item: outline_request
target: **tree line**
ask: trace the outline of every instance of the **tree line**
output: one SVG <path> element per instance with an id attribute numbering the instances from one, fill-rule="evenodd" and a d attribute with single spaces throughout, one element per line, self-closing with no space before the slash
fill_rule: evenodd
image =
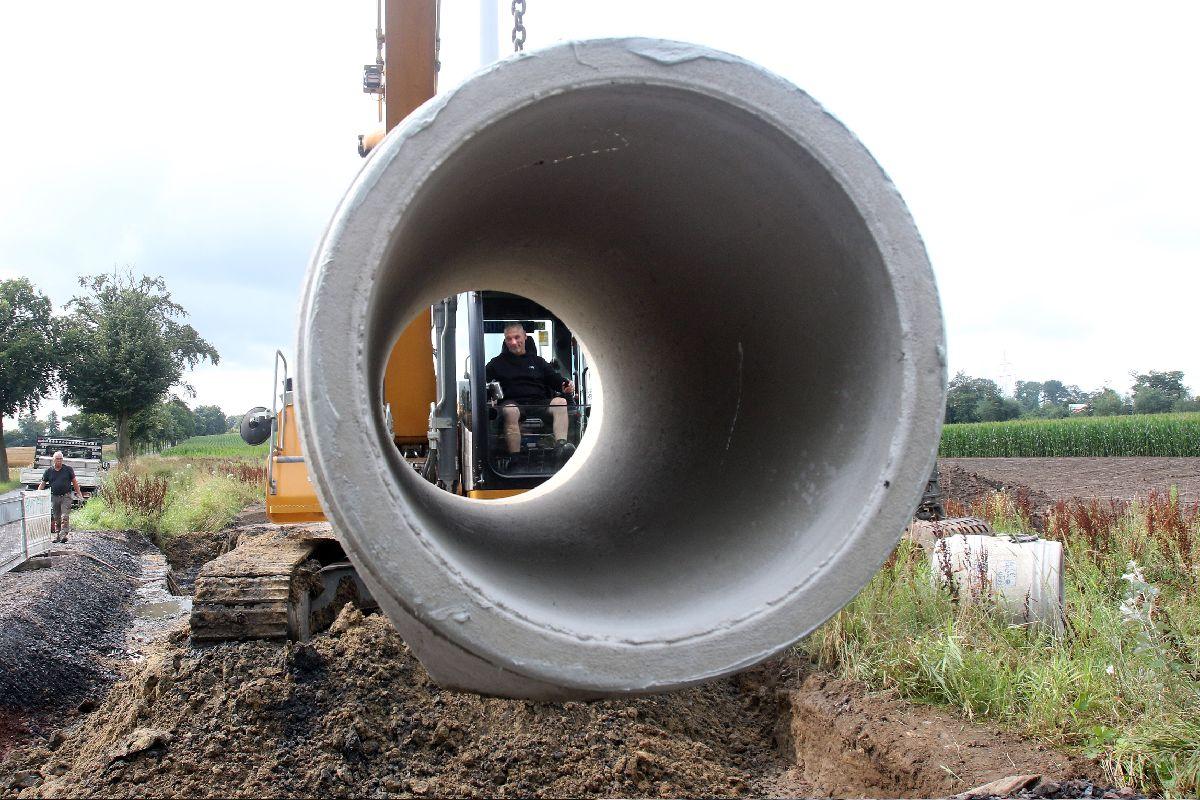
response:
<path id="1" fill-rule="evenodd" d="M 193 436 L 219 434 L 229 432 L 238 424 L 239 416 L 225 416 L 220 407 L 213 405 L 200 405 L 193 409 L 180 399 L 172 396 L 168 401 L 158 403 L 134 415 L 130 423 L 131 446 L 135 451 L 156 450 L 173 445 Z M 110 415 L 81 412 L 60 417 L 54 410 L 44 419 L 39 419 L 31 412 L 18 415 L 16 429 L 5 432 L 5 444 L 10 447 L 33 446 L 39 436 L 52 436 L 99 440 L 105 444 L 115 443 L 117 438 L 117 424 Z"/>
<path id="2" fill-rule="evenodd" d="M 1091 391 L 1086 391 L 1058 380 L 1036 381 L 1016 381 L 1012 397 L 1005 395 L 996 382 L 989 379 L 972 377 L 961 371 L 949 382 L 946 404 L 945 422 L 950 423 L 1001 421 L 1020 418 L 1060 418 L 1070 415 L 1105 416 L 1200 411 L 1200 398 L 1193 397 L 1184 384 L 1184 373 L 1180 371 L 1150 371 L 1146 373 L 1131 372 L 1132 386 L 1129 394 L 1122 394 L 1107 386 Z"/>
<path id="3" fill-rule="evenodd" d="M 183 381 L 183 372 L 206 360 L 215 365 L 220 361 L 217 351 L 183 320 L 188 313 L 172 299 L 161 276 L 135 278 L 131 270 L 78 278 L 82 290 L 55 316 L 50 300 L 25 277 L 0 281 L 0 477 L 9 474 L 2 417 L 30 418 L 44 399 L 57 393 L 64 404 L 81 409 L 81 418 L 69 423 L 75 433 L 111 431 L 120 459 L 129 456 L 135 437 L 176 436 L 187 415 L 195 425 L 195 412 L 184 412 L 168 393 L 175 387 L 194 395 L 192 388 Z"/>

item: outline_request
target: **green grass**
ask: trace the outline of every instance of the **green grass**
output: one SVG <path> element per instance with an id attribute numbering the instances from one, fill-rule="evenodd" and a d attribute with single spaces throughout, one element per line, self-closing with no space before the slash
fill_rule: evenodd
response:
<path id="1" fill-rule="evenodd" d="M 241 459 L 144 457 L 130 469 L 112 473 L 106 478 L 104 488 L 72 517 L 80 529 L 137 529 L 158 540 L 188 531 L 217 531 L 229 524 L 240 510 L 263 497 L 264 468 Z M 154 493 L 142 491 L 155 481 L 165 482 L 166 490 L 160 501 L 139 499 Z M 123 480 L 127 491 L 124 495 L 116 489 L 118 482 Z M 218 437 L 197 437 L 207 440 Z"/>
<path id="2" fill-rule="evenodd" d="M 939 453 L 941 457 L 1154 456 L 1200 456 L 1200 412 L 1108 417 L 1078 417 L 1048 420 L 1017 420 L 994 423 L 953 424 L 944 426 Z"/>
<path id="3" fill-rule="evenodd" d="M 1159 496 L 1139 506 L 1060 505 L 1051 517 L 1051 536 L 1063 540 L 1066 558 L 1066 634 L 1009 624 L 986 605 L 957 605 L 931 579 L 928 559 L 919 547 L 904 542 L 890 561 L 854 601 L 800 645 L 816 663 L 879 689 L 891 689 L 914 701 L 949 706 L 970 717 L 988 720 L 1022 735 L 1098 757 L 1114 782 L 1151 793 L 1193 797 L 1200 788 L 1200 589 L 1200 513 Z M 1149 619 L 1140 621 L 1120 609 L 1134 585 L 1123 577 L 1131 560 L 1137 563 L 1156 596 Z M 1008 528 L 1020 514 L 1010 499 L 988 503 L 997 522 Z"/>
<path id="4" fill-rule="evenodd" d="M 237 433 L 221 434 L 191 437 L 159 454 L 165 457 L 201 457 L 224 458 L 265 458 L 269 450 L 269 442 L 254 446 L 246 445 Z"/>

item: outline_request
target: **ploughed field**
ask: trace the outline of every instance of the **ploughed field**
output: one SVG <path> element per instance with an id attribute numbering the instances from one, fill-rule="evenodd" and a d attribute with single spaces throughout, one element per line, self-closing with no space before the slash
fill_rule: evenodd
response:
<path id="1" fill-rule="evenodd" d="M 1167 495 L 1172 486 L 1177 488 L 1179 502 L 1190 504 L 1200 500 L 1200 457 L 1073 457 L 1069 458 L 944 458 L 938 460 L 943 472 L 963 471 L 976 474 L 997 484 L 996 488 L 1009 487 L 1013 488 L 1024 487 L 1045 495 L 1051 500 L 1098 499 L 1132 500 L 1146 497 L 1152 491 Z"/>

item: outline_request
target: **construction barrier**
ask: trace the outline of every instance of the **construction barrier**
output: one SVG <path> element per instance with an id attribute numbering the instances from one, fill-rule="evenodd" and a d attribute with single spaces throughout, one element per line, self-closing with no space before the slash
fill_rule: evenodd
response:
<path id="1" fill-rule="evenodd" d="M 11 570 L 30 558 L 47 552 L 52 544 L 50 527 L 51 507 L 50 490 L 20 492 L 0 500 L 0 574 Z"/>

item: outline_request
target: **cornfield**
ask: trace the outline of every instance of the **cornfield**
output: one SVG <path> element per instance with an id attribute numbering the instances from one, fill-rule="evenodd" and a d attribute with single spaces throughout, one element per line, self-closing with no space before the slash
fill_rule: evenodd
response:
<path id="1" fill-rule="evenodd" d="M 1083 417 L 1047 420 L 1017 420 L 994 423 L 953 424 L 944 426 L 939 451 L 940 457 L 1070 457 L 1085 456 L 1100 457 L 1123 456 L 1159 457 L 1168 456 L 1200 456 L 1200 412 L 1108 417 Z"/>
<path id="2" fill-rule="evenodd" d="M 237 433 L 226 433 L 213 435 L 197 436 L 187 439 L 174 446 L 163 451 L 160 455 L 170 457 L 213 457 L 228 458 L 261 457 L 266 455 L 270 445 L 265 442 L 256 446 L 246 445 Z"/>

